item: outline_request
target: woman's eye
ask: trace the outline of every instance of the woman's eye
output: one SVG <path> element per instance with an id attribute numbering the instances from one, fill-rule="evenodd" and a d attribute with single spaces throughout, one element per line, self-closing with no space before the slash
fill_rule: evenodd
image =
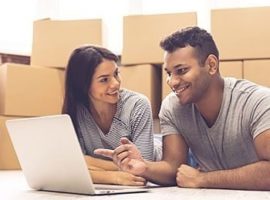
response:
<path id="1" fill-rule="evenodd" d="M 118 71 L 116 71 L 115 74 L 116 78 L 118 76 L 120 72 Z"/>
<path id="2" fill-rule="evenodd" d="M 102 82 L 107 82 L 108 80 L 108 78 L 103 78 L 99 81 Z"/>

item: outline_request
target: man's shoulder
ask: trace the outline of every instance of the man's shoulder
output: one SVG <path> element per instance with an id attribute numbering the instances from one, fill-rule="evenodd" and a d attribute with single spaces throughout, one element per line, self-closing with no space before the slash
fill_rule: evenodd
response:
<path id="1" fill-rule="evenodd" d="M 226 78 L 225 81 L 225 87 L 228 86 L 226 87 L 232 90 L 232 91 L 237 92 L 243 95 L 244 94 L 251 95 L 253 94 L 257 95 L 261 93 L 261 94 L 270 95 L 270 88 L 263 86 L 248 80 L 244 79 Z"/>
<path id="2" fill-rule="evenodd" d="M 193 104 L 189 104 L 183 105 L 180 103 L 180 101 L 176 95 L 172 92 L 169 94 L 163 99 L 160 111 L 163 112 L 168 113 L 168 112 L 172 114 L 173 113 L 178 116 L 183 115 L 187 115 L 187 113 L 191 114 L 194 106 Z"/>
<path id="3" fill-rule="evenodd" d="M 180 105 L 178 97 L 176 96 L 174 92 L 170 92 L 162 101 L 162 105 L 166 106 L 169 105 L 173 106 L 175 105 L 179 106 Z"/>
<path id="4" fill-rule="evenodd" d="M 174 92 L 172 91 L 167 95 L 166 95 L 162 101 L 174 100 L 174 101 L 178 100 L 178 98 Z"/>

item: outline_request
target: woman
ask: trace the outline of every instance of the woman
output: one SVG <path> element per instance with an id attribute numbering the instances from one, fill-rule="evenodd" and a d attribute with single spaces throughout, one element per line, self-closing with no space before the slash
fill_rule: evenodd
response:
<path id="1" fill-rule="evenodd" d="M 132 141 L 140 151 L 143 157 L 148 160 L 154 160 L 154 149 L 152 129 L 152 117 L 151 108 L 148 99 L 143 95 L 124 89 L 120 89 L 121 81 L 119 74 L 119 69 L 117 65 L 118 57 L 110 51 L 102 47 L 90 45 L 85 45 L 74 50 L 71 55 L 66 70 L 65 95 L 63 112 L 70 115 L 75 127 L 89 169 L 95 183 L 104 183 L 128 185 L 141 185 L 145 184 L 145 179 L 118 170 L 117 166 L 111 161 L 103 157 L 98 157 L 94 153 L 95 148 L 104 148 L 115 149 L 119 144 L 120 138 L 125 137 Z"/>

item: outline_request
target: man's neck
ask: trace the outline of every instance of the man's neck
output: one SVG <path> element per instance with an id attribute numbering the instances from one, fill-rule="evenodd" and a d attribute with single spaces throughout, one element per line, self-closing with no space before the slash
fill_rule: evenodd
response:
<path id="1" fill-rule="evenodd" d="M 224 83 L 224 79 L 220 77 L 217 77 L 211 84 L 211 86 L 208 91 L 204 98 L 199 101 L 199 102 L 195 104 L 196 107 L 199 111 L 205 120 L 205 121 L 208 126 L 208 127 L 212 127 L 214 124 L 219 114 L 221 108 L 223 97 Z"/>

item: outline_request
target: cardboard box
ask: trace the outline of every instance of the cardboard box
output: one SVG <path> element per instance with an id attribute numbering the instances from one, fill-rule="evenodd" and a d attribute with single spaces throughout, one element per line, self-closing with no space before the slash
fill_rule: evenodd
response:
<path id="1" fill-rule="evenodd" d="M 161 40 L 168 35 L 177 30 L 189 26 L 193 26 L 197 24 L 196 13 L 180 13 L 176 14 L 169 14 L 151 15 L 147 15 L 125 16 L 123 20 L 124 20 L 123 35 L 123 41 L 122 64 L 125 65 L 139 64 L 150 63 L 154 64 L 163 63 L 163 51 L 159 45 Z"/>
<path id="2" fill-rule="evenodd" d="M 157 117 L 160 108 L 161 98 L 161 69 L 159 66 L 149 65 L 132 65 L 134 66 L 123 67 L 125 66 L 120 67 L 120 73 L 122 80 L 122 85 L 121 83 L 122 88 L 124 88 L 141 93 L 148 97 L 151 103 L 153 115 L 153 117 Z"/>
<path id="3" fill-rule="evenodd" d="M 232 77 L 240 79 L 244 78 L 243 77 L 243 62 L 241 61 L 222 61 L 219 63 L 219 67 L 220 73 L 223 77 Z"/>
<path id="4" fill-rule="evenodd" d="M 252 60 L 244 61 L 244 75 L 243 73 L 244 78 L 251 81 L 264 86 L 270 87 L 270 81 L 269 77 L 270 71 L 270 59 L 266 60 Z"/>
<path id="5" fill-rule="evenodd" d="M 101 19 L 83 20 L 58 20 L 43 19 L 34 22 L 33 27 L 33 39 L 31 61 L 31 65 L 36 65 L 52 67 L 61 67 L 65 68 L 67 64 L 70 55 L 73 50 L 79 46 L 88 43 L 100 45 L 102 44 L 102 24 Z"/>
<path id="6" fill-rule="evenodd" d="M 54 114 L 60 114 L 62 107 L 64 91 L 64 82 L 63 84 L 64 76 L 64 71 L 56 69 L 41 67 L 37 67 L 26 65 L 6 63 L 0 67 L 0 115 L 23 116 L 38 116 Z"/>
<path id="7" fill-rule="evenodd" d="M 5 121 L 10 119 L 17 118 L 15 117 L 0 116 L 0 170 L 14 170 L 21 169 L 18 159 L 13 146 L 9 135 L 5 124 Z"/>
<path id="8" fill-rule="evenodd" d="M 242 59 L 265 58 L 270 58 L 270 27 L 266 22 L 270 17 L 270 7 L 262 7 L 258 8 L 247 8 L 225 9 L 219 9 L 211 11 L 211 32 L 216 42 L 220 52 L 220 58 L 225 60 L 232 59 Z"/>

